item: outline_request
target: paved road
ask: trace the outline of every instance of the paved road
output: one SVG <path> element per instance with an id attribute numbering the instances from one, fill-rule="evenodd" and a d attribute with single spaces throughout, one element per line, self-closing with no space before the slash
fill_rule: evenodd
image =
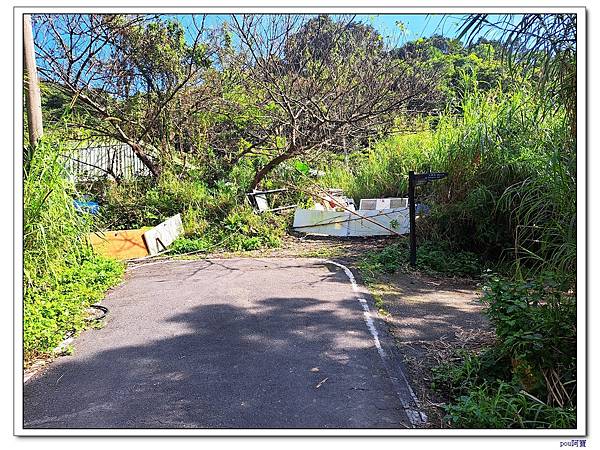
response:
<path id="1" fill-rule="evenodd" d="M 75 355 L 56 360 L 48 370 L 32 378 L 24 387 L 24 428 L 405 428 L 410 425 L 394 386 L 363 317 L 363 308 L 346 275 L 339 267 L 312 259 L 272 259 L 170 261 L 139 266 L 129 271 L 124 283 L 108 295 L 102 304 L 111 309 L 104 329 L 87 331 L 74 341 Z"/>

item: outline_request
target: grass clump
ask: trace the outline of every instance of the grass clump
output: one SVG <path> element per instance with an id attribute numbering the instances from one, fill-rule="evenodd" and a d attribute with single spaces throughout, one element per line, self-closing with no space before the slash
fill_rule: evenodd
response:
<path id="1" fill-rule="evenodd" d="M 335 246 L 329 245 L 327 246 L 319 247 L 302 252 L 299 256 L 307 258 L 324 258 L 328 259 L 343 256 L 345 253 L 344 248 L 340 246 Z"/>
<path id="2" fill-rule="evenodd" d="M 479 277 L 483 271 L 483 263 L 480 257 L 471 252 L 454 249 L 450 244 L 444 242 L 426 241 L 417 245 L 417 269 L 427 273 L 473 277 Z M 359 263 L 359 268 L 366 280 L 374 280 L 378 274 L 391 274 L 400 270 L 407 271 L 411 269 L 409 262 L 409 243 L 404 240 L 395 244 L 390 245 L 380 250 L 368 252 Z"/>
<path id="3" fill-rule="evenodd" d="M 447 420 L 456 428 L 484 428 L 499 429 L 522 428 L 550 428 L 567 429 L 576 427 L 576 415 L 574 409 L 566 408 L 552 407 L 529 395 L 513 384 L 502 382 L 491 385 L 479 385 L 466 395 L 460 397 L 456 403 L 447 407 Z"/>
<path id="4" fill-rule="evenodd" d="M 219 227 L 213 226 L 209 227 L 205 233 L 201 234 L 190 232 L 176 240 L 170 248 L 171 253 L 210 252 L 226 250 L 227 251 L 249 251 L 267 248 L 275 248 L 281 246 L 281 240 L 285 232 L 285 218 L 267 213 L 261 215 L 254 213 L 249 206 L 243 205 L 233 208 L 224 218 Z"/>

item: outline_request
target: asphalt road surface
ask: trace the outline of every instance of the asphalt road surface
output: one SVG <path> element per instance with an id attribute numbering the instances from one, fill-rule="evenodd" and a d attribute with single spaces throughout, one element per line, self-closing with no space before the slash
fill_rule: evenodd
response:
<path id="1" fill-rule="evenodd" d="M 368 303 L 361 302 L 343 268 L 314 259 L 273 259 L 237 259 L 159 262 L 137 266 L 128 271 L 125 282 L 110 293 L 102 303 L 109 311 L 104 328 L 86 331 L 73 342 L 74 355 L 57 359 L 44 371 L 31 378 L 24 386 L 24 428 L 407 428 L 411 425 L 398 392 L 398 379 L 391 375 L 376 338 L 378 331 L 365 313 Z"/>

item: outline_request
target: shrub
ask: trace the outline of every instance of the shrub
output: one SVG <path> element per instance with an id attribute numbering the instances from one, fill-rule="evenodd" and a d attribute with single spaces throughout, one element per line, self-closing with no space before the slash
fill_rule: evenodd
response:
<path id="1" fill-rule="evenodd" d="M 206 233 L 199 235 L 191 235 L 180 238 L 174 242 L 170 249 L 172 253 L 184 253 L 200 251 L 214 251 L 218 250 L 245 251 L 277 247 L 281 244 L 281 239 L 285 231 L 285 218 L 268 213 L 258 214 L 254 213 L 248 205 L 234 207 L 221 222 L 220 226 L 209 227 Z"/>
<path id="2" fill-rule="evenodd" d="M 37 279 L 35 284 L 26 289 L 24 295 L 23 341 L 25 360 L 48 354 L 70 333 L 76 333 L 86 327 L 86 308 L 90 305 L 101 300 L 104 296 L 106 290 L 119 282 L 124 271 L 124 266 L 116 261 L 98 257 L 91 257 L 71 267 L 65 267 L 55 279 L 47 278 Z"/>
<path id="3" fill-rule="evenodd" d="M 499 349 L 511 358 L 515 374 L 520 381 L 530 392 L 546 398 L 546 403 L 561 406 L 568 406 L 575 403 L 576 358 L 576 300 L 575 296 L 562 290 L 560 284 L 548 277 L 526 282 L 509 281 L 493 276 L 486 285 L 484 299 L 487 305 L 487 314 L 496 329 Z"/>
<path id="4" fill-rule="evenodd" d="M 547 275 L 542 278 L 526 282 L 509 281 L 498 277 L 490 277 L 486 284 L 484 300 L 487 305 L 487 314 L 496 330 L 496 344 L 479 354 L 459 352 L 457 356 L 458 362 L 445 363 L 433 369 L 432 387 L 446 395 L 450 402 L 446 408 L 448 420 L 452 426 L 472 428 L 531 428 L 535 427 L 570 428 L 576 425 L 576 320 L 575 297 L 551 276 Z"/>

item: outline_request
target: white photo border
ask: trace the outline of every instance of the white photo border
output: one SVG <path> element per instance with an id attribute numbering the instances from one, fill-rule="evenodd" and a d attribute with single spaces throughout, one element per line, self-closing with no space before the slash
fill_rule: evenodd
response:
<path id="1" fill-rule="evenodd" d="M 588 393 L 587 290 L 587 105 L 587 49 L 586 8 L 582 6 L 575 7 L 549 1 L 545 7 L 533 2 L 520 2 L 520 6 L 508 1 L 488 6 L 446 1 L 423 1 L 420 6 L 395 6 L 393 2 L 377 0 L 377 5 L 367 6 L 356 1 L 336 2 L 328 0 L 325 7 L 322 2 L 312 0 L 296 6 L 283 6 L 281 1 L 264 1 L 244 6 L 239 2 L 230 5 L 222 3 L 217 6 L 195 2 L 193 7 L 188 3 L 181 3 L 176 6 L 117 6 L 118 2 L 87 2 L 88 6 L 83 7 L 74 2 L 66 2 L 53 6 L 16 5 L 13 9 L 13 93 L 13 97 L 14 225 L 14 278 L 13 282 L 14 302 L 14 343 L 13 347 L 14 387 L 13 433 L 18 436 L 376 436 L 479 437 L 490 436 L 583 438 L 588 432 Z M 23 428 L 23 348 L 22 344 L 23 292 L 22 286 L 23 266 L 23 197 L 22 172 L 23 110 L 22 14 L 53 13 L 158 13 L 173 14 L 292 13 L 309 14 L 313 13 L 408 14 L 452 14 L 485 13 L 506 14 L 533 13 L 568 13 L 577 15 L 577 202 L 577 240 L 578 244 L 577 261 L 577 320 L 578 340 L 577 345 L 578 401 L 576 429 L 533 430 L 459 429 L 212 429 L 29 429 Z"/>

